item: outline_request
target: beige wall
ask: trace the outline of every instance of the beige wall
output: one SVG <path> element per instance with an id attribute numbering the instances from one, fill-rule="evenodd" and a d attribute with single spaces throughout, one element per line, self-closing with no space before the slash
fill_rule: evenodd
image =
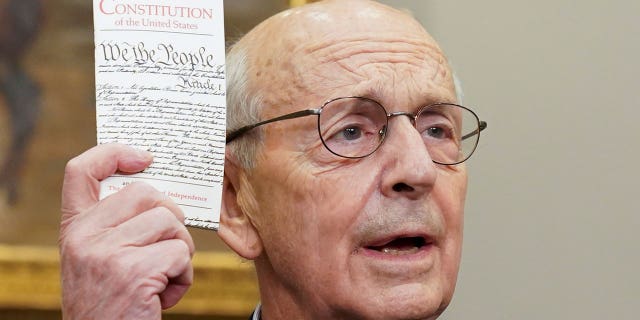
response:
<path id="1" fill-rule="evenodd" d="M 478 1 L 429 1 L 382 1 L 400 7 L 410 7 L 447 52 L 463 82 L 467 105 L 472 106 L 490 125 L 470 163 L 470 189 L 467 203 L 463 263 L 455 300 L 443 319 L 518 319 L 638 319 L 637 300 L 640 296 L 640 205 L 639 169 L 640 153 L 640 64 L 640 1 L 578 1 L 560 0 L 518 1 L 500 0 Z"/>

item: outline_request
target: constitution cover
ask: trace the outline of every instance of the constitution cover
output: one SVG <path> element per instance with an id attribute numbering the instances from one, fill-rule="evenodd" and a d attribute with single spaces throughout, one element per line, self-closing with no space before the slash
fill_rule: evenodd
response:
<path id="1" fill-rule="evenodd" d="M 118 142 L 149 151 L 154 155 L 154 163 L 142 173 L 131 175 L 116 174 L 102 181 L 100 197 L 104 198 L 135 181 L 144 181 L 173 199 L 185 212 L 187 226 L 218 230 L 224 163 L 226 112 L 225 53 L 223 0 L 157 0 L 152 2 L 139 0 L 94 0 L 96 102 L 97 134 L 98 144 Z"/>

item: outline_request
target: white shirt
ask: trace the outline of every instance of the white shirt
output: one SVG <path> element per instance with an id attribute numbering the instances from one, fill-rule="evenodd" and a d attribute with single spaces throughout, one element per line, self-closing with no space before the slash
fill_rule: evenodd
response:
<path id="1" fill-rule="evenodd" d="M 262 304 L 258 303 L 253 313 L 253 315 L 251 320 L 260 320 L 261 318 L 261 305 Z"/>

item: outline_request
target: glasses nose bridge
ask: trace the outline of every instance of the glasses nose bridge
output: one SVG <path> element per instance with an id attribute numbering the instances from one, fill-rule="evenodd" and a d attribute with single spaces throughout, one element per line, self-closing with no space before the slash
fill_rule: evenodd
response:
<path id="1" fill-rule="evenodd" d="M 410 112 L 398 111 L 396 112 L 387 113 L 387 119 L 388 123 L 391 119 L 391 118 L 399 116 L 407 116 L 414 127 L 416 126 L 416 116 Z"/>

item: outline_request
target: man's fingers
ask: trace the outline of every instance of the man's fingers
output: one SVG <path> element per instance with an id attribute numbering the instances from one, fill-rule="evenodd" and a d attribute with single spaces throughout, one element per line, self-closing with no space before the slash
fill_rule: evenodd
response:
<path id="1" fill-rule="evenodd" d="M 167 286 L 164 291 L 160 295 L 160 300 L 162 309 L 167 309 L 172 307 L 176 305 L 179 301 L 186 293 L 190 287 L 193 282 L 193 269 L 191 265 L 189 265 L 185 272 L 181 274 L 176 277 L 170 278 Z"/>
<path id="2" fill-rule="evenodd" d="M 186 292 L 193 282 L 193 271 L 191 261 L 191 252 L 189 247 L 184 241 L 177 239 L 171 239 L 158 242 L 138 249 L 135 256 L 140 259 L 138 271 L 141 275 L 157 283 L 151 287 L 153 291 L 147 293 L 151 295 L 158 295 L 163 309 L 169 308 L 177 303 Z"/>
<path id="3" fill-rule="evenodd" d="M 145 151 L 137 150 L 131 147 L 119 144 L 104 144 L 92 148 L 68 162 L 65 171 L 62 194 L 62 203 L 63 221 L 66 217 L 63 215 L 74 215 L 87 209 L 92 206 L 98 201 L 99 193 L 99 182 L 118 171 L 132 173 L 144 170 L 152 161 L 152 155 Z"/>
<path id="4" fill-rule="evenodd" d="M 156 207 L 132 218 L 124 222 L 112 230 L 109 235 L 110 241 L 123 241 L 120 239 L 126 239 L 124 245 L 140 247 L 148 245 L 165 240 L 178 239 L 186 243 L 189 249 L 189 254 L 192 256 L 195 250 L 195 246 L 191 236 L 181 220 L 169 209 L 165 207 Z"/>
<path id="5" fill-rule="evenodd" d="M 128 185 L 119 191 L 109 196 L 98 203 L 96 207 L 87 214 L 82 216 L 83 224 L 87 223 L 97 228 L 107 228 L 114 227 L 144 212 L 157 207 L 164 207 L 171 211 L 179 221 L 184 222 L 184 214 L 177 204 L 170 198 L 148 184 L 141 182 L 136 182 Z"/>

